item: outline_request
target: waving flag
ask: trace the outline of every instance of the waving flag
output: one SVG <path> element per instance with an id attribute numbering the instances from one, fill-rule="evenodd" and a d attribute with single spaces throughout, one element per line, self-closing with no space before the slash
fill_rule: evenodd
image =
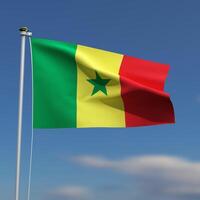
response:
<path id="1" fill-rule="evenodd" d="M 128 127 L 172 123 L 175 121 L 173 107 L 168 93 L 164 92 L 164 86 L 167 75 L 169 69 L 169 65 L 144 60 L 120 54 L 84 46 L 62 42 L 43 39 L 31 38 L 33 62 L 33 88 L 34 128 L 52 128 L 83 127 Z"/>

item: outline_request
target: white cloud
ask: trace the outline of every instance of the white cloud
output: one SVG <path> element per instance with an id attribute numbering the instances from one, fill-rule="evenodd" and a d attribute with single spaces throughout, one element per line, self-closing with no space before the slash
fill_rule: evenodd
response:
<path id="1" fill-rule="evenodd" d="M 180 198 L 188 196 L 189 200 L 191 196 L 200 198 L 200 162 L 192 162 L 188 160 L 175 157 L 165 156 L 150 156 L 130 157 L 125 159 L 117 160 L 111 160 L 100 157 L 92 156 L 78 156 L 73 158 L 73 161 L 79 164 L 91 167 L 100 168 L 110 169 L 116 171 L 124 173 L 137 177 L 137 181 L 144 193 L 151 193 L 151 195 L 155 196 L 158 194 L 162 196 Z"/>
<path id="2" fill-rule="evenodd" d="M 50 193 L 55 196 L 59 196 L 64 198 L 75 199 L 84 199 L 88 197 L 89 197 L 91 192 L 90 191 L 87 187 L 79 186 L 65 186 L 57 188 Z"/>
<path id="3" fill-rule="evenodd" d="M 89 156 L 86 155 L 82 156 L 77 156 L 72 158 L 72 160 L 78 163 L 88 166 L 96 167 L 97 168 L 109 168 L 113 166 L 113 161 L 110 161 L 106 159 L 99 157 L 93 156 Z"/>

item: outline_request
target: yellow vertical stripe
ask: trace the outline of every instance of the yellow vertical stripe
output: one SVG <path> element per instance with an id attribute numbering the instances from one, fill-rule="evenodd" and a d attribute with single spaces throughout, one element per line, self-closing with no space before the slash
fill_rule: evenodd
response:
<path id="1" fill-rule="evenodd" d="M 118 54 L 84 46 L 78 45 L 76 53 L 77 73 L 77 127 L 125 127 L 125 118 L 124 107 L 123 102 L 121 96 L 121 91 L 119 75 L 119 71 L 123 56 L 123 55 Z M 99 91 L 93 95 L 92 94 L 94 87 L 91 83 L 86 80 L 91 79 L 96 79 L 96 71 L 102 79 L 111 79 L 106 86 L 107 91 L 107 95 L 100 91 Z"/>

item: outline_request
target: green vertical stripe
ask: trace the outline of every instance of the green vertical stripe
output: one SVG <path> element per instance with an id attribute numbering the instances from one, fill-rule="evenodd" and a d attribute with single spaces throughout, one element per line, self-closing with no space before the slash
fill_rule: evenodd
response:
<path id="1" fill-rule="evenodd" d="M 33 118 L 33 124 L 34 128 L 55 128 L 76 127 L 76 99 L 77 77 L 77 69 L 75 59 L 75 54 L 77 46 L 72 44 L 68 44 L 68 43 L 49 40 L 32 38 L 31 41 L 32 45 L 33 65 L 33 97 L 34 101 L 33 108 L 34 115 Z"/>

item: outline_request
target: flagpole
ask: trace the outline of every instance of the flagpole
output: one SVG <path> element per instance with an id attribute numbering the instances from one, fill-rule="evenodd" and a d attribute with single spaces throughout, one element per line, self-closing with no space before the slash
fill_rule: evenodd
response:
<path id="1" fill-rule="evenodd" d="M 19 93 L 18 112 L 18 125 L 17 142 L 17 146 L 16 165 L 16 179 L 15 196 L 15 200 L 19 200 L 20 184 L 20 169 L 21 151 L 21 147 L 22 129 L 22 121 L 23 103 L 23 97 L 24 79 L 24 74 L 25 56 L 25 48 L 26 36 L 31 36 L 31 34 L 28 29 L 27 27 L 22 27 L 18 30 L 20 31 L 21 39 L 21 51 L 20 66 L 20 70 L 19 89 Z"/>

